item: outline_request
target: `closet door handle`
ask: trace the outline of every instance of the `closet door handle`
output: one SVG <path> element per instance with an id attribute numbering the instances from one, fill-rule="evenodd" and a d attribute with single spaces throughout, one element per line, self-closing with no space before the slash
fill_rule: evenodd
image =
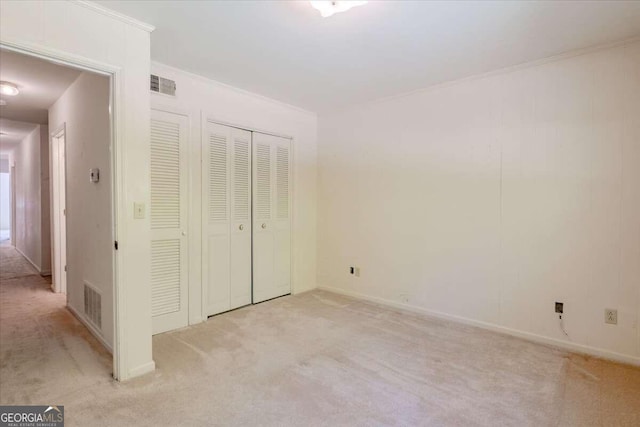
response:
<path id="1" fill-rule="evenodd" d="M 239 225 L 239 229 L 240 231 L 244 230 L 244 225 L 242 224 Z"/>
<path id="2" fill-rule="evenodd" d="M 262 223 L 261 227 L 262 229 L 266 229 L 267 227 L 266 223 Z"/>

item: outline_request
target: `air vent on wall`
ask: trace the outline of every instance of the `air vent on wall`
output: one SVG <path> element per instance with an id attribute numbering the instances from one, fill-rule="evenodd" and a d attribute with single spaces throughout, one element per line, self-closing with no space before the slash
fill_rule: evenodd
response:
<path id="1" fill-rule="evenodd" d="M 172 96 L 175 96 L 176 89 L 176 85 L 175 81 L 154 75 L 150 75 L 150 91 L 160 93 Z"/>
<path id="2" fill-rule="evenodd" d="M 84 312 L 88 320 L 95 326 L 99 329 L 101 329 L 102 320 L 101 311 L 101 294 L 97 290 L 90 286 L 85 283 L 84 286 Z"/>

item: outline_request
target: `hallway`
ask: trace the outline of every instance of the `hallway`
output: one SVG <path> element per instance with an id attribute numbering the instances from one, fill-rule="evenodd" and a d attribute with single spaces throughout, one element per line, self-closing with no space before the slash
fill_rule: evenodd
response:
<path id="1" fill-rule="evenodd" d="M 111 373 L 112 357 L 90 333 L 65 307 L 65 295 L 51 292 L 50 277 L 41 277 L 30 263 L 14 248 L 4 241 L 0 247 L 0 403 L 40 404 L 44 402 L 59 401 L 60 397 L 84 393 L 87 387 L 99 383 L 112 381 Z"/>

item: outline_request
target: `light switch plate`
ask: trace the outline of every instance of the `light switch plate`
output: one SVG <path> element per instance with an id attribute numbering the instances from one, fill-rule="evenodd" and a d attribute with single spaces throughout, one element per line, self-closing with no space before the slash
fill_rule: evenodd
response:
<path id="1" fill-rule="evenodd" d="M 100 176 L 99 169 L 97 168 L 92 168 L 94 169 L 90 169 L 90 182 L 94 183 L 98 183 L 99 181 L 99 174 Z"/>
<path id="2" fill-rule="evenodd" d="M 143 203 L 134 203 L 134 218 L 137 219 L 144 219 L 145 217 L 145 204 Z"/>

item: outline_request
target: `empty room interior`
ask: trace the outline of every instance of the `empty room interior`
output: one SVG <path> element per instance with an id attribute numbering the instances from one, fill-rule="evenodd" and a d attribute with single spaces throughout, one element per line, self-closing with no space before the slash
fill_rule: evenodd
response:
<path id="1" fill-rule="evenodd" d="M 154 1 L 0 0 L 0 426 L 300 426 L 640 426 L 640 1 Z"/>

